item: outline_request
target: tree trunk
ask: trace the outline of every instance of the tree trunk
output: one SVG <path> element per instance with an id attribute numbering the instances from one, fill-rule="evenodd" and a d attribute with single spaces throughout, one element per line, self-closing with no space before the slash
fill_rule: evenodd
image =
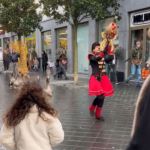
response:
<path id="1" fill-rule="evenodd" d="M 77 29 L 78 25 L 72 25 L 72 35 L 73 49 L 73 65 L 74 77 L 74 81 L 76 85 L 78 81 L 78 55 L 77 40 Z"/>
<path id="2" fill-rule="evenodd" d="M 18 41 L 19 53 L 21 50 L 21 37 L 22 36 L 18 35 Z"/>
<path id="3" fill-rule="evenodd" d="M 19 59 L 18 68 L 19 74 L 20 72 L 23 76 L 27 74 L 28 73 L 27 62 L 27 51 L 25 43 L 24 44 L 21 40 L 21 36 L 18 35 L 18 43 L 20 58 Z"/>

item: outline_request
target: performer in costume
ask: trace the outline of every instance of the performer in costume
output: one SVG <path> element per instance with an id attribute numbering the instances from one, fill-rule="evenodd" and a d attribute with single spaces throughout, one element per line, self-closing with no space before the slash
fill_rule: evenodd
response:
<path id="1" fill-rule="evenodd" d="M 117 27 L 115 23 L 111 23 L 108 27 L 106 31 L 106 32 L 101 33 L 105 36 L 103 36 L 103 40 L 100 45 L 98 42 L 93 43 L 92 46 L 92 54 L 91 52 L 88 56 L 89 60 L 92 70 L 92 74 L 89 80 L 89 95 L 92 96 L 96 96 L 96 97 L 93 102 L 89 107 L 89 111 L 92 113 L 96 112 L 95 113 L 96 120 L 97 119 L 99 119 L 104 120 L 102 116 L 102 109 L 104 102 L 105 97 L 108 96 L 112 96 L 114 92 L 113 87 L 110 80 L 106 74 L 106 68 L 105 70 L 106 64 L 106 63 L 110 63 L 113 59 L 114 52 L 114 48 L 113 44 L 111 40 L 113 39 L 116 34 L 116 31 Z"/>
<path id="2" fill-rule="evenodd" d="M 100 44 L 97 42 L 96 42 L 92 44 L 92 53 L 88 55 L 89 60 L 92 68 L 92 74 L 89 81 L 89 95 L 92 96 L 96 96 L 92 104 L 89 108 L 89 109 L 92 114 L 95 110 L 95 115 L 96 119 L 103 119 L 101 115 L 102 115 L 102 109 L 104 102 L 105 96 L 112 96 L 114 92 L 112 85 L 107 75 L 106 74 L 105 65 L 104 56 L 105 56 L 104 52 L 99 52 Z"/>

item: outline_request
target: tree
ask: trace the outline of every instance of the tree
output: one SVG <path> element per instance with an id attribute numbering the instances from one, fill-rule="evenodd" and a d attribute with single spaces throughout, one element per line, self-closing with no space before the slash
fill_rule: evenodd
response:
<path id="1" fill-rule="evenodd" d="M 38 6 L 39 8 L 39 4 L 37 4 L 33 1 L 35 0 L 0 0 L 0 23 L 7 32 L 13 32 L 17 34 L 19 40 L 21 37 L 22 36 L 27 36 L 33 32 L 34 32 L 37 27 L 39 27 L 39 23 L 41 20 L 41 15 L 36 13 Z"/>
<path id="2" fill-rule="evenodd" d="M 74 81 L 77 82 L 78 80 L 78 60 L 77 41 L 77 30 L 78 26 L 85 18 L 90 17 L 94 19 L 99 20 L 107 18 L 114 16 L 119 16 L 119 12 L 118 10 L 120 5 L 119 4 L 119 0 L 40 0 L 44 7 L 44 13 L 48 16 L 52 17 L 55 19 L 60 21 L 60 23 L 67 21 L 72 27 L 72 35 L 73 33 L 72 39 L 73 43 L 74 61 Z"/>
<path id="3" fill-rule="evenodd" d="M 21 48 L 21 36 L 27 36 L 31 34 L 31 33 L 35 31 L 35 29 L 40 27 L 39 24 L 42 18 L 40 14 L 37 14 L 37 9 L 39 6 L 40 5 L 34 2 L 36 1 L 32 0 L 0 0 L 0 23 L 5 31 L 10 32 L 15 32 L 18 37 L 18 44 L 20 52 L 21 53 L 20 60 L 22 64 L 26 64 L 25 60 L 26 60 L 25 56 L 23 56 L 23 54 L 26 55 L 22 52 L 23 50 L 22 46 Z"/>

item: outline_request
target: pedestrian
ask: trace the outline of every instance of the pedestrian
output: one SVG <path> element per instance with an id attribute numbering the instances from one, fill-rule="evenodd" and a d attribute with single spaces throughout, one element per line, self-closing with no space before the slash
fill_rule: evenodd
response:
<path id="1" fill-rule="evenodd" d="M 47 93 L 41 87 L 38 83 L 29 82 L 24 84 L 19 95 L 14 104 L 4 117 L 3 122 L 3 124 L 0 135 L 0 144 L 1 144 L 7 148 L 13 150 L 52 150 L 52 147 L 62 142 L 64 138 L 64 132 L 61 124 L 58 118 L 56 110 L 51 106 L 47 98 Z"/>
<path id="2" fill-rule="evenodd" d="M 38 71 L 38 69 L 39 63 L 37 58 L 36 56 L 33 60 L 33 69 L 34 71 Z"/>
<path id="3" fill-rule="evenodd" d="M 130 76 L 126 79 L 126 83 L 128 83 L 135 75 L 136 77 L 136 86 L 138 87 L 140 86 L 141 76 L 141 71 L 142 57 L 142 50 L 141 41 L 137 40 L 139 41 L 136 41 L 136 44 L 134 49 L 132 51 L 131 56 L 130 60 L 131 58 L 131 72 Z"/>
<path id="4" fill-rule="evenodd" d="M 60 77 L 61 79 L 63 75 L 64 77 L 65 78 L 63 79 L 68 80 L 68 78 L 66 74 L 68 61 L 66 55 L 62 54 L 61 56 L 60 54 L 59 61 L 60 72 L 59 75 L 60 73 Z"/>
<path id="5" fill-rule="evenodd" d="M 97 42 L 96 42 L 92 44 L 92 53 L 88 55 L 88 56 L 92 70 L 92 72 L 91 76 L 89 80 L 89 95 L 92 96 L 96 96 L 96 97 L 93 102 L 89 107 L 89 112 L 93 114 L 95 111 L 95 115 L 96 119 L 104 120 L 102 116 L 102 110 L 104 102 L 105 97 L 108 96 L 112 96 L 114 92 L 113 87 L 110 81 L 110 80 L 106 74 L 105 65 L 105 61 L 104 59 L 105 55 L 103 51 L 101 52 L 99 51 L 100 47 L 100 44 Z"/>
<path id="6" fill-rule="evenodd" d="M 3 59 L 4 71 L 7 71 L 9 68 L 10 61 L 10 57 L 9 48 L 6 48 L 3 52 Z"/>
<path id="7" fill-rule="evenodd" d="M 11 55 L 11 60 L 13 64 L 13 75 L 16 79 L 18 75 L 18 63 L 20 56 L 20 54 L 13 49 Z"/>
<path id="8" fill-rule="evenodd" d="M 48 61 L 48 57 L 45 51 L 43 49 L 42 54 L 42 63 L 43 73 L 47 73 L 46 72 Z"/>
<path id="9" fill-rule="evenodd" d="M 56 72 L 54 76 L 55 79 L 57 77 L 59 79 L 63 79 L 63 77 L 64 75 L 64 79 L 67 80 L 68 80 L 67 73 L 66 74 L 68 61 L 67 58 L 65 54 L 61 54 L 57 60 L 56 58 L 56 65 L 55 63 L 56 68 Z"/>
<path id="10" fill-rule="evenodd" d="M 150 86 L 150 75 L 145 81 L 139 94 L 136 105 L 133 124 L 132 128 L 131 139 L 131 140 L 127 149 L 128 150 L 150 150 L 150 141 L 149 143 L 150 135 L 150 116 L 149 118 L 150 110 L 150 90 L 149 92 Z"/>
<path id="11" fill-rule="evenodd" d="M 150 74 L 150 64 L 147 62 L 146 61 L 144 68 L 142 68 L 142 70 L 141 75 L 143 80 L 145 80 Z"/>

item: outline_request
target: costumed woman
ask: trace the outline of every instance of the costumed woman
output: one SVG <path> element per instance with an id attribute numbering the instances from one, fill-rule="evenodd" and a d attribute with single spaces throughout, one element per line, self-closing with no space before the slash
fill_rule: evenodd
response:
<path id="1" fill-rule="evenodd" d="M 99 120 L 104 120 L 104 118 L 102 116 L 102 110 L 104 102 L 105 97 L 109 96 L 113 96 L 114 92 L 114 90 L 111 82 L 108 76 L 107 77 L 105 66 L 106 68 L 106 64 L 110 63 L 113 59 L 113 46 L 114 45 L 110 44 L 110 38 L 111 40 L 113 36 L 111 36 L 116 34 L 116 24 L 112 23 L 110 23 L 112 24 L 108 26 L 111 27 L 111 31 L 109 27 L 104 34 L 106 34 L 106 36 L 105 37 L 101 43 L 101 45 L 97 42 L 93 43 L 92 46 L 92 53 L 89 54 L 88 57 L 92 70 L 92 72 L 91 76 L 89 80 L 89 95 L 92 96 L 96 96 L 92 103 L 89 107 L 89 111 L 93 114 L 95 111 L 95 118 Z"/>
<path id="2" fill-rule="evenodd" d="M 97 42 L 96 42 L 92 44 L 92 53 L 88 56 L 92 70 L 92 74 L 89 81 L 89 95 L 92 96 L 96 96 L 96 97 L 91 105 L 90 105 L 89 110 L 92 114 L 93 113 L 95 112 L 95 116 L 97 120 L 98 119 L 104 120 L 102 116 L 102 109 L 104 102 L 105 96 L 112 96 L 114 92 L 113 87 L 107 75 L 106 76 L 105 63 L 104 58 L 104 54 L 102 51 L 101 53 L 99 52 L 100 44 Z"/>

